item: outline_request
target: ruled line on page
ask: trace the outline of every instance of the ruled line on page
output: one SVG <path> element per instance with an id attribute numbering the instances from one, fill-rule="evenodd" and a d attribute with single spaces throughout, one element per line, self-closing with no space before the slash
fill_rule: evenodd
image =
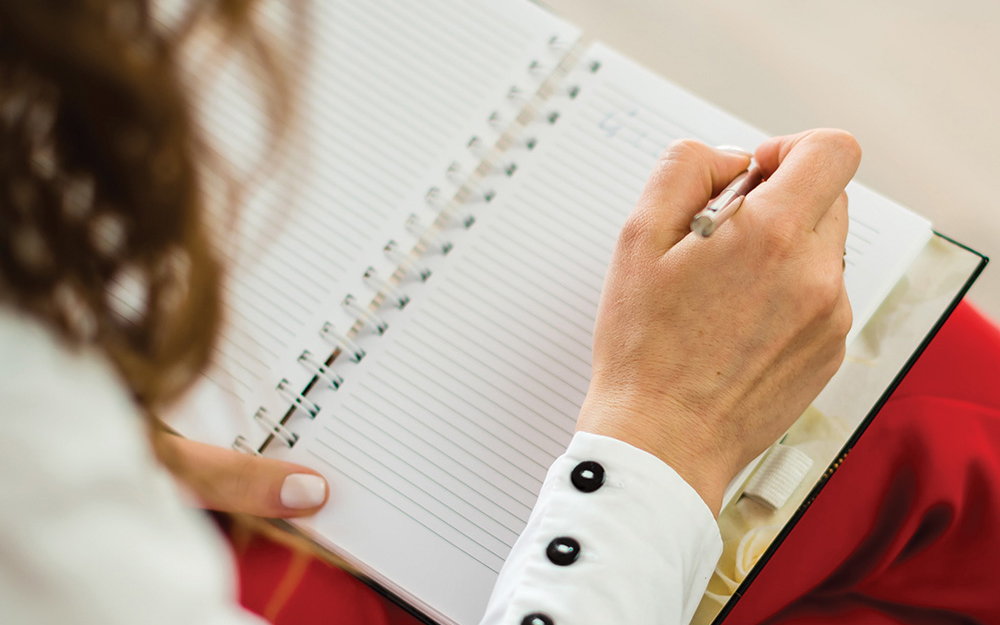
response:
<path id="1" fill-rule="evenodd" d="M 505 264 L 507 269 L 512 269 L 522 278 L 524 284 L 539 288 L 540 292 L 548 294 L 566 309 L 566 313 L 582 322 L 582 328 L 586 333 L 592 327 L 596 309 L 596 299 L 599 295 L 599 289 L 582 289 L 592 296 L 588 298 L 556 277 L 559 272 L 553 272 L 554 264 L 549 262 L 550 256 L 540 257 L 533 249 L 509 244 L 511 239 L 498 232 L 488 241 L 483 241 L 482 248 L 486 254 L 484 259 L 488 262 L 500 260 Z M 520 247 L 520 253 L 511 253 L 511 247 Z M 566 277 L 568 281 L 575 282 L 574 277 Z M 541 263 L 536 263 L 537 260 L 545 260 Z"/>
<path id="2" fill-rule="evenodd" d="M 549 427 L 540 423 L 536 424 L 536 419 L 523 415 L 522 410 L 540 416 L 538 404 L 527 399 L 515 396 L 509 388 L 489 380 L 486 376 L 474 372 L 467 366 L 468 361 L 452 352 L 444 353 L 436 351 L 437 345 L 418 339 L 413 348 L 398 344 L 419 357 L 427 358 L 432 355 L 438 355 L 442 359 L 447 358 L 447 363 L 442 362 L 436 369 L 443 379 L 454 384 L 474 396 L 475 404 L 487 403 L 507 414 L 509 427 L 530 442 L 538 445 L 558 448 L 561 442 Z M 508 401 L 517 404 L 522 408 L 508 407 Z"/>
<path id="3" fill-rule="evenodd" d="M 431 503 L 440 506 L 456 523 L 464 526 L 463 535 L 498 556 L 511 547 L 517 536 L 517 530 L 509 527 L 494 517 L 491 511 L 487 513 L 473 505 L 472 498 L 478 495 L 467 488 L 460 494 L 445 484 L 450 480 L 455 485 L 455 479 L 444 471 L 434 469 L 425 456 L 413 453 L 413 449 L 389 437 L 379 435 L 385 432 L 372 427 L 367 417 L 355 412 L 357 420 L 349 418 L 352 413 L 347 413 L 337 424 L 336 430 L 328 430 L 337 437 L 339 452 L 343 453 L 345 444 L 369 458 L 367 473 L 374 476 L 374 469 L 380 467 L 409 488 L 422 493 L 426 510 Z M 325 437 L 316 439 L 322 443 L 333 440 Z"/>
<path id="4" fill-rule="evenodd" d="M 593 279 L 602 280 L 604 275 L 603 267 L 597 269 L 600 259 L 606 255 L 595 255 L 590 256 L 594 262 L 593 269 L 582 262 L 572 266 L 560 256 L 543 267 L 536 267 L 534 270 L 550 278 L 558 279 L 563 286 L 577 297 L 587 302 L 590 307 L 599 299 L 600 289 L 594 286 Z M 542 229 L 534 233 L 510 229 L 504 224 L 495 224 L 496 238 L 493 242 L 496 246 L 506 249 L 515 249 L 524 254 L 530 254 L 534 249 L 547 243 L 550 248 L 557 253 L 571 248 L 574 243 L 568 235 L 573 231 L 569 230 L 545 242 L 537 233 Z M 531 210 L 542 208 L 526 201 L 523 205 Z M 545 223 L 545 219 L 529 220 L 533 225 Z M 581 273 L 589 274 L 591 280 L 581 277 Z M 523 257 L 519 257 L 520 264 L 527 264 Z M 524 215 L 522 210 L 518 215 Z M 587 240 L 581 236 L 582 241 Z"/>
<path id="5" fill-rule="evenodd" d="M 455 267 L 453 274 L 457 277 L 465 279 L 461 282 L 461 292 L 470 304 L 476 303 L 482 315 L 493 309 L 497 318 L 505 317 L 511 322 L 510 329 L 515 333 L 524 330 L 549 342 L 557 349 L 572 354 L 578 367 L 587 369 L 587 376 L 589 379 L 590 345 L 578 339 L 578 337 L 566 332 L 555 323 L 539 312 L 537 308 L 520 300 L 519 291 L 501 291 L 498 287 L 505 286 L 510 289 L 509 285 L 496 284 L 487 286 L 478 274 L 466 271 L 461 267 Z"/>
<path id="6" fill-rule="evenodd" d="M 466 440 L 465 444 L 492 457 L 494 462 L 488 469 L 487 476 L 503 476 L 531 494 L 541 483 L 540 479 L 547 467 L 536 460 L 541 449 L 528 449 L 534 444 L 506 425 L 504 421 L 476 408 L 465 399 L 434 379 L 421 375 L 420 370 L 407 362 L 399 361 L 400 367 L 389 367 L 385 370 L 377 388 L 373 386 L 364 387 L 364 398 L 382 398 L 398 389 L 409 388 L 412 392 L 401 398 L 401 403 L 395 406 L 402 414 L 424 422 L 429 418 L 439 424 L 437 431 L 444 429 L 452 430 Z M 455 404 L 445 396 L 450 396 L 459 402 Z M 430 387 L 437 392 L 433 395 L 429 391 Z M 437 407 L 432 410 L 432 402 Z M 423 397 L 426 403 L 417 397 Z"/>
<path id="7" fill-rule="evenodd" d="M 513 282 L 514 274 L 489 263 L 499 260 L 495 257 L 488 257 L 484 253 L 483 257 L 467 257 L 465 264 L 466 270 L 476 270 L 480 278 L 509 289 L 511 300 L 516 301 L 516 297 L 526 302 L 527 308 L 534 309 L 540 316 L 549 320 L 548 324 L 557 331 L 577 342 L 585 348 L 590 347 L 587 338 L 591 331 L 591 326 L 586 319 L 570 310 L 560 309 L 553 303 L 556 298 L 552 297 L 541 288 L 526 280 L 516 286 Z"/>
<path id="8" fill-rule="evenodd" d="M 530 503 L 533 498 L 533 491 L 511 478 L 505 473 L 487 473 L 496 477 L 500 484 L 484 479 L 481 470 L 494 467 L 483 456 L 491 456 L 491 462 L 503 462 L 514 468 L 509 459 L 499 456 L 493 449 L 480 445 L 473 439 L 454 426 L 449 429 L 460 434 L 462 444 L 444 431 L 451 426 L 449 422 L 438 419 L 434 423 L 445 425 L 444 429 L 437 429 L 427 425 L 424 421 L 406 413 L 400 402 L 394 402 L 384 394 L 378 399 L 393 411 L 391 415 L 381 411 L 371 403 L 359 398 L 359 402 L 431 449 L 442 457 L 452 461 L 457 465 L 470 472 L 471 482 L 484 490 L 483 495 L 489 495 L 494 503 L 505 506 L 504 512 L 511 515 L 510 508 L 522 513 L 530 511 Z M 425 415 L 434 415 L 427 408 L 415 401 L 423 409 Z M 367 419 L 369 413 L 360 414 L 355 410 L 356 417 Z M 522 497 L 514 496 L 509 490 L 513 486 Z M 476 448 L 474 453 L 465 447 L 470 445 Z M 397 417 L 405 414 L 410 418 L 404 420 Z"/>
<path id="9" fill-rule="evenodd" d="M 523 369 L 531 375 L 533 380 L 545 391 L 573 405 L 577 405 L 586 388 L 580 386 L 576 379 L 570 380 L 549 368 L 540 365 L 526 355 L 524 349 L 532 347 L 517 336 L 511 335 L 510 339 L 517 345 L 517 350 L 508 342 L 499 340 L 493 333 L 481 328 L 482 322 L 473 323 L 453 309 L 440 308 L 425 315 L 426 319 L 425 323 L 433 323 L 437 329 L 437 334 L 449 332 L 454 333 L 454 340 L 485 348 L 504 365 L 506 371 L 519 371 Z M 552 360 L 553 364 L 558 366 L 557 361 Z M 538 352 L 543 359 L 545 354 Z"/>
<path id="10" fill-rule="evenodd" d="M 356 462 L 345 457 L 345 461 L 351 464 L 352 470 L 346 470 L 332 463 L 328 457 L 310 449 L 310 455 L 320 462 L 327 465 L 336 470 L 340 476 L 351 481 L 377 497 L 386 504 L 394 508 L 418 524 L 430 531 L 450 545 L 464 553 L 492 571 L 498 574 L 504 559 L 486 550 L 480 550 L 478 554 L 470 550 L 468 544 L 463 544 L 455 539 L 455 533 L 462 534 L 445 520 L 421 507 L 414 499 L 387 482 L 374 478 L 380 482 L 381 487 L 375 488 L 361 480 L 355 470 L 364 471 L 363 467 Z M 399 497 L 407 501 L 410 505 L 402 505 L 385 497 L 385 488 L 389 490 Z M 414 506 L 432 516 L 437 523 L 430 522 L 425 518 L 420 518 L 413 513 Z M 440 526 L 448 527 L 452 531 L 444 531 Z"/>
<path id="11" fill-rule="evenodd" d="M 379 435 L 379 431 L 368 422 L 371 415 L 368 411 L 347 411 L 336 422 L 328 424 L 325 432 L 316 436 L 313 440 L 328 450 L 321 454 L 331 466 L 342 466 L 346 460 L 357 466 L 355 477 L 377 491 L 379 487 L 366 478 L 372 478 L 392 488 L 378 495 L 387 500 L 393 498 L 392 492 L 407 491 L 419 500 L 418 507 L 440 519 L 449 519 L 448 524 L 466 539 L 496 555 L 507 552 L 524 524 L 508 512 L 504 514 L 506 522 L 497 519 L 495 507 L 451 473 L 440 469 L 409 446 Z"/>
<path id="12" fill-rule="evenodd" d="M 472 298 L 452 295 L 447 289 L 441 289 L 435 294 L 442 302 L 446 303 L 449 310 L 464 310 L 470 315 L 478 318 L 477 322 L 481 328 L 493 335 L 500 333 L 504 335 L 504 341 L 517 343 L 520 353 L 527 359 L 542 363 L 551 369 L 563 369 L 562 375 L 575 378 L 575 388 L 586 388 L 590 377 L 582 373 L 590 364 L 586 354 L 567 350 L 543 334 L 525 324 L 518 325 L 518 317 L 512 315 L 510 311 L 492 306 L 480 298 Z M 515 330 L 525 330 L 521 335 Z M 576 365 L 575 369 L 571 363 Z"/>
<path id="13" fill-rule="evenodd" d="M 388 453 L 392 459 L 405 461 L 407 472 L 413 468 L 444 491 L 466 504 L 473 510 L 497 523 L 492 529 L 479 524 L 469 516 L 463 517 L 496 536 L 502 528 L 512 533 L 506 537 L 513 540 L 523 526 L 522 519 L 487 496 L 504 498 L 506 503 L 525 513 L 524 506 L 485 480 L 475 478 L 475 472 L 469 472 L 469 465 L 460 464 L 452 458 L 455 449 L 442 450 L 440 446 L 433 445 L 402 426 L 402 422 L 381 411 L 375 404 L 362 402 L 365 410 L 348 409 L 343 420 L 337 424 L 338 429 L 328 428 L 335 435 L 339 433 L 339 427 L 345 424 L 364 436 L 361 428 L 354 427 L 352 423 L 362 423 L 372 429 L 370 440 Z M 410 435 L 400 439 L 392 433 L 396 427 Z M 467 473 L 473 480 L 459 481 L 454 475 Z"/>
<path id="14" fill-rule="evenodd" d="M 571 415 L 575 412 L 575 408 L 571 402 L 543 385 L 531 384 L 538 381 L 531 379 L 516 379 L 507 372 L 520 370 L 507 367 L 502 369 L 499 365 L 506 363 L 501 358 L 495 358 L 492 362 L 478 356 L 476 350 L 465 350 L 461 344 L 463 336 L 451 326 L 445 326 L 443 330 L 439 328 L 432 329 L 429 325 L 414 322 L 413 327 L 421 331 L 421 335 L 437 341 L 438 346 L 448 346 L 448 353 L 461 364 L 467 364 L 468 368 L 484 372 L 480 379 L 510 397 L 510 400 L 520 405 L 543 419 L 543 415 L 536 412 L 534 406 L 541 403 L 556 411 L 566 411 Z M 486 376 L 493 380 L 502 380 L 506 382 L 502 387 L 493 384 Z M 539 386 L 550 392 L 549 397 L 542 391 Z M 497 356 L 496 352 L 489 350 L 490 356 Z M 523 398 L 531 403 L 524 403 L 518 398 Z"/>

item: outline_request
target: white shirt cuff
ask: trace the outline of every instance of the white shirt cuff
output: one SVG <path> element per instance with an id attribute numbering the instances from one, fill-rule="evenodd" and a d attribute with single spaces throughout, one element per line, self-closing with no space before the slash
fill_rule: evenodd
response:
<path id="1" fill-rule="evenodd" d="M 722 551 L 722 540 L 713 515 L 699 495 L 673 469 L 651 454 L 612 438 L 581 432 L 575 435 L 565 454 L 558 458 L 550 468 L 529 521 L 505 563 L 489 603 L 483 624 L 563 625 L 592 623 L 683 624 L 690 621 Z"/>

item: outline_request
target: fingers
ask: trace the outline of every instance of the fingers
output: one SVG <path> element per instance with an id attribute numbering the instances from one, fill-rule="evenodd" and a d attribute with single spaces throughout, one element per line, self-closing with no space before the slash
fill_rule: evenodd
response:
<path id="1" fill-rule="evenodd" d="M 694 140 L 686 139 L 672 143 L 662 155 L 623 231 L 623 238 L 647 241 L 661 252 L 666 251 L 690 232 L 690 223 L 695 214 L 699 211 L 736 176 L 748 167 L 750 160 L 749 155 L 713 148 Z"/>
<path id="2" fill-rule="evenodd" d="M 270 518 L 285 518 L 309 515 L 319 510 L 327 500 L 329 490 L 325 480 L 318 473 L 302 466 L 278 460 L 252 456 L 170 435 L 162 435 L 161 448 L 166 461 L 174 472 L 199 498 L 206 508 Z"/>
<path id="3" fill-rule="evenodd" d="M 804 229 L 813 229 L 829 210 L 853 176 L 860 162 L 861 150 L 853 136 L 842 130 L 816 129 L 794 135 L 769 139 L 758 147 L 755 156 L 765 176 L 765 182 L 748 196 L 743 211 L 766 211 L 769 218 L 776 218 L 799 226 Z"/>

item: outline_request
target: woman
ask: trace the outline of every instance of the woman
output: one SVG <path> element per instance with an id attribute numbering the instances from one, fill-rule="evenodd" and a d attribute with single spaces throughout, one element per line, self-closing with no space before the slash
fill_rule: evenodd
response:
<path id="1" fill-rule="evenodd" d="M 0 444 L 0 487 L 5 503 L 0 519 L 0 603 L 14 622 L 252 622 L 236 603 L 225 547 L 206 520 L 184 505 L 185 496 L 167 476 L 164 462 L 210 507 L 269 516 L 309 514 L 325 503 L 327 489 L 310 487 L 315 471 L 285 463 L 244 457 L 158 434 L 154 414 L 191 383 L 208 358 L 219 317 L 219 270 L 203 220 L 198 183 L 201 158 L 176 60 L 185 22 L 169 37 L 152 27 L 147 2 L 78 1 L 60 5 L 6 0 L 0 4 L 0 237 L 0 345 L 5 433 Z M 851 320 L 841 269 L 848 220 L 845 188 L 861 158 L 856 142 L 847 133 L 825 130 L 772 139 L 754 154 L 768 178 L 708 249 L 684 239 L 691 216 L 749 163 L 749 154 L 680 141 L 665 153 L 623 231 L 606 283 L 595 335 L 594 375 L 572 445 L 551 470 L 534 514 L 503 572 L 486 617 L 488 623 L 615 622 L 683 622 L 690 618 L 722 546 L 714 522 L 726 483 L 796 419 L 838 367 Z M 194 19 L 215 19 L 239 41 L 254 43 L 247 17 L 250 1 L 203 2 Z M 143 280 L 149 295 L 125 315 L 108 295 L 125 273 Z M 622 487 L 607 497 L 586 496 L 605 486 L 593 477 L 607 470 Z M 578 562 L 580 538 L 603 556 L 598 567 Z"/>

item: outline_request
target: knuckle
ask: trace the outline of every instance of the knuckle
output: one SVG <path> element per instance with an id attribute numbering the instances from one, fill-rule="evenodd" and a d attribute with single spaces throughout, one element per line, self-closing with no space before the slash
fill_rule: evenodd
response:
<path id="1" fill-rule="evenodd" d="M 855 165 L 861 162 L 862 152 L 860 145 L 856 139 L 850 132 L 839 129 L 822 129 L 817 132 L 817 139 L 821 140 L 834 154 L 848 162 Z"/>
<path id="2" fill-rule="evenodd" d="M 840 299 L 841 291 L 843 287 L 843 277 L 815 265 L 808 273 L 807 283 L 804 289 L 804 293 L 808 298 L 815 311 L 821 315 L 834 318 Z"/>
<path id="3" fill-rule="evenodd" d="M 830 378 L 838 371 L 846 356 L 846 344 L 841 340 L 831 352 L 829 359 L 827 361 L 824 373 L 828 379 Z"/>
<path id="4" fill-rule="evenodd" d="M 823 276 L 820 280 L 819 290 L 818 294 L 823 304 L 823 310 L 832 316 L 836 311 L 841 298 L 841 292 L 843 288 L 843 280 L 842 273 L 838 267 L 837 272 L 829 271 L 823 272 Z"/>
<path id="5" fill-rule="evenodd" d="M 647 239 L 651 229 L 651 217 L 646 209 L 640 208 L 636 208 L 629 216 L 623 225 L 618 238 L 618 247 L 623 250 L 633 250 L 642 246 Z"/>
<path id="6" fill-rule="evenodd" d="M 670 172 L 688 172 L 692 173 L 703 167 L 703 163 L 708 157 L 709 146 L 699 141 L 687 138 L 672 141 L 661 154 L 654 170 L 654 178 L 658 179 Z"/>
<path id="7" fill-rule="evenodd" d="M 838 305 L 835 310 L 832 321 L 832 328 L 837 339 L 842 342 L 847 336 L 853 326 L 853 313 L 851 307 L 846 301 L 842 301 Z"/>
<path id="8" fill-rule="evenodd" d="M 697 158 L 704 154 L 707 147 L 705 144 L 697 140 L 689 138 L 683 138 L 672 141 L 662 153 L 659 159 L 660 163 L 668 163 L 678 161 L 685 161 Z"/>

